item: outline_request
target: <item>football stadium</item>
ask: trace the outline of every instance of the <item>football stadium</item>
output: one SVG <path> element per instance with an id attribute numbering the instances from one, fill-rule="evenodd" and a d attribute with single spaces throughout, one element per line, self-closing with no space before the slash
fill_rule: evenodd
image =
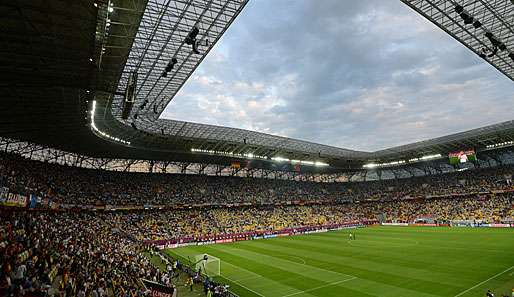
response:
<path id="1" fill-rule="evenodd" d="M 350 296 L 433 297 L 514 296 L 514 0 L 292 0 L 13 0 L 0 3 L 0 296 L 160 297 L 275 297 Z"/>

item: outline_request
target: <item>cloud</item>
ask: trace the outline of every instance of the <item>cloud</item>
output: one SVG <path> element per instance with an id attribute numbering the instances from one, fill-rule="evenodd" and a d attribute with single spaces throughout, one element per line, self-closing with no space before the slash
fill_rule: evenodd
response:
<path id="1" fill-rule="evenodd" d="M 174 119 L 242 128 L 348 148 L 370 151 L 444 135 L 512 119 L 510 106 L 514 99 L 514 84 L 463 46 L 399 1 L 362 0 L 356 1 L 324 0 L 322 4 L 315 0 L 251 1 L 164 112 L 163 117 Z"/>

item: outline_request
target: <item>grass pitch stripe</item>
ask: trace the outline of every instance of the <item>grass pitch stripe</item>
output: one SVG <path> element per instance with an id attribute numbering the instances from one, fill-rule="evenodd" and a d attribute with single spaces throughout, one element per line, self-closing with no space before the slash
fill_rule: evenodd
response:
<path id="1" fill-rule="evenodd" d="M 263 297 L 267 297 L 263 295 L 262 294 L 255 291 L 251 289 L 239 282 L 229 278 L 225 276 L 222 276 L 225 278 L 234 283 L 251 292 L 257 295 Z"/>
<path id="2" fill-rule="evenodd" d="M 288 294 L 289 295 L 284 295 L 281 297 L 286 297 L 293 296 L 310 292 L 323 288 L 336 285 L 341 283 L 357 279 L 357 277 L 354 277 L 347 279 L 331 283 L 313 288 L 306 290 L 294 293 Z"/>
<path id="3" fill-rule="evenodd" d="M 270 276 L 264 276 L 255 272 L 249 270 L 237 265 L 235 265 L 227 261 L 222 261 L 222 272 L 221 277 L 246 290 L 259 296 L 263 296 L 265 294 L 268 296 L 279 296 L 287 292 L 291 292 L 291 290 L 297 291 L 302 289 L 291 286 L 285 284 L 280 282 L 275 279 L 270 278 Z M 227 265 L 228 265 L 238 271 L 243 273 L 247 275 L 247 277 L 239 279 L 237 278 L 235 279 L 231 276 L 234 274 L 229 274 L 225 273 Z M 215 253 L 215 245 L 208 248 L 211 253 Z M 258 281 L 249 282 L 251 285 L 248 284 L 248 281 L 253 279 Z M 248 286 L 252 287 L 254 290 L 248 290 Z M 256 290 L 258 290 L 262 293 L 257 293 Z M 241 296 L 246 296 L 249 294 L 244 294 Z M 286 279 L 281 279 L 282 282 Z M 270 288 L 275 288 L 271 291 Z M 246 283 L 247 285 L 242 284 Z M 226 245 L 223 247 L 227 247 Z"/>
<path id="4" fill-rule="evenodd" d="M 482 285 L 499 276 L 513 269 L 514 267 L 513 265 L 505 270 L 483 281 L 468 289 L 454 296 L 454 297 L 458 297 L 461 296 L 466 293 Z"/>
<path id="5" fill-rule="evenodd" d="M 487 228 L 424 228 L 374 227 L 358 230 L 357 239 L 348 244 L 345 232 L 332 232 L 320 234 L 247 241 L 218 245 L 190 246 L 172 250 L 183 257 L 206 253 L 221 259 L 221 273 L 219 281 L 228 283 L 234 292 L 242 297 L 377 297 L 457 297 L 482 296 L 484 287 L 498 294 L 510 292 L 514 286 L 514 228 L 505 229 Z M 347 274 L 358 277 L 350 281 L 351 277 L 340 275 Z"/>
<path id="6" fill-rule="evenodd" d="M 213 254 L 217 254 L 222 259 L 226 258 L 225 262 L 238 266 L 254 267 L 252 270 L 264 276 L 263 281 L 251 282 L 251 287 L 255 288 L 259 287 L 262 292 L 270 296 L 280 296 L 293 290 L 298 291 L 306 290 L 316 286 L 327 284 L 327 277 L 331 281 L 337 281 L 344 277 L 348 278 L 347 275 L 343 275 L 332 272 L 334 275 L 330 276 L 321 272 L 312 274 L 308 272 L 312 270 L 298 263 L 283 261 L 281 266 L 277 264 L 275 259 L 266 257 L 263 255 L 255 255 L 240 249 L 235 248 L 228 245 L 220 245 L 216 246 L 205 247 Z M 271 286 L 270 280 L 274 282 L 277 286 Z M 283 291 L 279 294 L 276 294 L 279 290 Z M 270 287 L 276 287 L 270 291 Z"/>
<path id="7" fill-rule="evenodd" d="M 267 254 L 261 253 L 257 253 L 249 249 L 239 247 L 230 247 L 233 251 L 238 251 L 238 254 L 244 257 L 255 258 L 259 258 L 263 263 L 267 263 L 267 265 L 272 266 L 283 267 L 287 265 L 289 267 L 301 267 L 307 271 L 317 270 L 321 276 L 324 273 L 331 275 L 336 275 L 337 279 L 341 276 L 345 276 L 351 278 L 355 278 L 355 276 L 339 272 L 332 270 L 325 269 L 317 266 L 305 264 L 305 259 L 295 256 L 288 255 L 287 257 L 292 257 L 300 259 L 304 262 L 300 263 L 279 257 Z M 299 270 L 291 270 L 291 271 L 301 273 L 305 271 Z M 269 259 L 269 261 L 264 261 L 263 258 Z M 226 246 L 224 246 L 225 249 L 230 249 Z M 282 264 L 279 263 L 282 262 Z"/>
<path id="8" fill-rule="evenodd" d="M 372 273 L 379 273 L 384 277 L 390 277 L 390 284 L 401 283 L 408 279 L 417 284 L 410 286 L 410 289 L 415 289 L 423 282 L 433 287 L 438 286 L 446 288 L 453 287 L 454 292 L 463 288 L 454 284 L 459 280 L 456 275 L 426 270 L 423 265 L 429 265 L 428 262 L 423 262 L 417 265 L 407 263 L 403 264 L 404 260 L 396 260 L 400 258 L 381 255 L 357 255 L 354 253 L 355 249 L 345 249 L 346 253 L 338 254 L 342 249 L 336 249 L 324 244 L 317 244 L 318 240 L 312 244 L 305 241 L 297 242 L 293 242 L 281 239 L 277 240 L 273 239 L 266 242 L 256 242 L 249 246 L 243 248 L 256 251 L 264 249 L 266 253 L 278 248 L 274 245 L 280 245 L 280 251 L 274 252 L 279 255 L 286 252 L 295 253 L 300 252 L 312 267 L 316 267 L 319 269 L 328 270 L 322 266 L 337 263 L 341 263 L 336 267 L 330 268 L 332 272 L 336 272 L 342 268 L 347 271 L 340 271 L 339 274 L 345 274 L 351 277 Z M 433 276 L 437 276 L 437 279 L 430 279 L 426 277 L 429 273 Z M 345 272 L 354 270 L 352 274 Z M 405 251 L 402 251 L 403 256 L 405 259 Z M 391 259 L 389 261 L 383 260 L 385 258 Z M 409 288 L 408 284 L 403 286 Z M 404 274 L 408 272 L 408 277 Z"/>

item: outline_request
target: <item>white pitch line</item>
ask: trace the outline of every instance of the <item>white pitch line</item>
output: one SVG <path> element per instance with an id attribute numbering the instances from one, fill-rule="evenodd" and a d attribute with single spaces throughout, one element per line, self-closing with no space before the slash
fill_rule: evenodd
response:
<path id="1" fill-rule="evenodd" d="M 468 289 L 454 296 L 454 297 L 458 297 L 483 284 L 505 273 L 509 271 L 514 268 L 514 266 L 511 266 L 505 270 L 483 281 Z"/>
<path id="2" fill-rule="evenodd" d="M 252 276 L 244 278 L 238 279 L 236 280 L 239 281 L 245 281 L 253 279 L 261 278 L 264 277 L 260 275 L 258 276 Z"/>
<path id="3" fill-rule="evenodd" d="M 283 256 L 295 259 L 299 259 L 302 263 L 299 263 L 297 264 L 306 265 L 306 261 L 302 258 L 297 256 L 285 255 Z"/>
<path id="4" fill-rule="evenodd" d="M 287 297 L 305 293 L 309 292 L 323 288 L 339 284 L 345 282 L 353 280 L 357 278 L 358 277 L 353 277 L 348 279 L 347 279 L 331 283 L 313 288 L 306 290 L 294 293 L 293 293 L 286 295 L 281 296 L 283 297 Z"/>
<path id="5" fill-rule="evenodd" d="M 314 266 L 306 264 L 306 262 L 303 258 L 299 257 L 296 258 L 302 259 L 305 263 L 300 263 L 279 257 L 275 256 L 267 255 L 262 255 L 262 256 L 279 259 L 280 260 L 296 264 L 296 265 L 300 265 L 312 268 L 314 270 L 318 270 L 325 271 L 330 273 L 337 274 L 342 276 L 355 277 L 354 275 L 347 274 L 343 273 L 339 273 L 339 272 L 326 269 L 316 266 Z M 295 256 L 285 255 L 285 257 L 297 257 Z M 240 250 L 240 248 L 235 248 L 234 246 L 234 249 L 236 249 Z M 230 264 L 233 266 L 235 266 L 236 265 Z M 237 266 L 236 266 L 236 267 L 241 268 Z"/>
<path id="6" fill-rule="evenodd" d="M 255 291 L 249 288 L 237 281 L 231 279 L 225 276 L 222 276 L 225 278 L 235 283 L 249 291 L 262 297 L 267 297 L 263 295 L 262 294 Z"/>

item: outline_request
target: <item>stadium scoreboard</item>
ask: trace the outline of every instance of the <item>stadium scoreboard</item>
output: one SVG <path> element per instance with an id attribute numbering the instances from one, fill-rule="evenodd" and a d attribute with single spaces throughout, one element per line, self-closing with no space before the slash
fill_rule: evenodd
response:
<path id="1" fill-rule="evenodd" d="M 476 156 L 476 152 L 473 150 L 465 150 L 467 151 L 462 151 L 449 153 L 449 163 L 452 165 L 456 165 L 461 163 L 474 162 L 477 160 Z"/>

